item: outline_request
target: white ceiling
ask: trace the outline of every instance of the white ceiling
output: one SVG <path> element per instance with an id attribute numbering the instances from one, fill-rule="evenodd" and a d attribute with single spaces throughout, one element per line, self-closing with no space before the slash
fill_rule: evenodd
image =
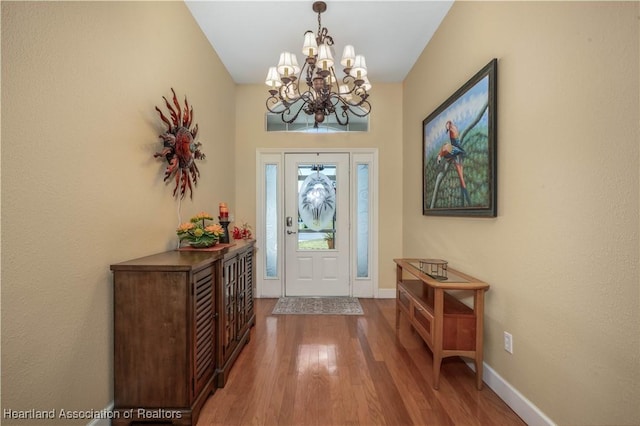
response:
<path id="1" fill-rule="evenodd" d="M 236 83 L 241 84 L 264 83 L 269 66 L 276 66 L 281 51 L 290 51 L 296 54 L 301 65 L 304 59 L 301 50 L 305 31 L 310 30 L 316 33 L 318 28 L 317 15 L 312 9 L 313 0 L 279 1 L 209 0 L 205 1 L 185 0 L 187 6 Z M 328 10 L 321 15 L 322 26 L 327 28 L 335 43 L 335 53 L 338 60 L 345 45 L 350 44 L 356 48 L 356 54 L 365 55 L 371 83 L 393 83 L 403 81 L 452 5 L 453 0 L 409 1 L 369 1 L 325 0 Z"/>

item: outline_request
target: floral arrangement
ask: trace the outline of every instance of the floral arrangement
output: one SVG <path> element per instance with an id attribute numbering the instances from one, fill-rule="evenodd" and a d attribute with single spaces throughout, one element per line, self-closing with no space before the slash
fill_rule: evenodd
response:
<path id="1" fill-rule="evenodd" d="M 201 212 L 191 218 L 190 221 L 182 224 L 177 228 L 176 233 L 181 241 L 186 241 L 193 247 L 210 247 L 215 245 L 224 233 L 222 226 L 218 224 L 206 225 L 206 220 L 215 220 L 209 213 Z"/>
<path id="2" fill-rule="evenodd" d="M 240 228 L 236 226 L 234 226 L 233 231 L 233 237 L 235 240 L 246 239 L 251 239 L 252 237 L 251 226 L 249 225 L 246 222 L 242 224 Z"/>

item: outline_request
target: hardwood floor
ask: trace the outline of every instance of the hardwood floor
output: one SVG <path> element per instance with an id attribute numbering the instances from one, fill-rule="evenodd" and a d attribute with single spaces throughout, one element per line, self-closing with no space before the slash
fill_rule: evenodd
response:
<path id="1" fill-rule="evenodd" d="M 410 330 L 405 317 L 401 316 L 400 333 L 395 335 L 395 299 L 359 299 L 366 315 L 358 316 L 305 315 L 270 315 L 277 299 L 256 299 L 255 304 L 257 320 L 249 342 L 232 368 L 227 384 L 208 399 L 200 415 L 197 426 L 232 425 L 453 425 L 525 425 L 523 421 L 486 385 L 481 391 L 476 390 L 474 373 L 458 357 L 443 360 L 439 391 L 432 389 L 431 353 L 419 337 Z"/>

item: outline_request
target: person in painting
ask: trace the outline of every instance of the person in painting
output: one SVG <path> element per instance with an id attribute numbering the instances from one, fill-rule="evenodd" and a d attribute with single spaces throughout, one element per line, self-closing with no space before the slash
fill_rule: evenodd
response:
<path id="1" fill-rule="evenodd" d="M 440 164 L 443 159 L 454 166 L 458 175 L 460 181 L 462 206 L 466 205 L 471 205 L 470 197 L 466 187 L 463 170 L 463 161 L 466 153 L 460 144 L 459 135 L 459 131 L 453 122 L 450 120 L 446 122 L 445 128 L 448 134 L 450 142 L 444 144 L 441 148 L 437 157 L 437 163 Z"/>

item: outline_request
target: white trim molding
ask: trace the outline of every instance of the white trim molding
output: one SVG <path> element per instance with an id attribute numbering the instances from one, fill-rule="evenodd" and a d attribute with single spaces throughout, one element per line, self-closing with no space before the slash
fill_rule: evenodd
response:
<path id="1" fill-rule="evenodd" d="M 536 406 L 487 364 L 483 362 L 483 380 L 487 386 L 493 390 L 528 426 L 555 426 L 557 425 Z M 470 369 L 475 372 L 475 367 L 473 362 L 465 360 L 465 362 Z"/>
<path id="2" fill-rule="evenodd" d="M 357 164 L 368 164 L 370 173 L 369 192 L 370 209 L 369 238 L 369 276 L 365 278 L 357 278 L 354 260 L 350 266 L 350 293 L 356 297 L 380 297 L 389 298 L 386 288 L 382 293 L 378 287 L 378 201 L 378 148 L 327 148 L 323 149 L 313 148 L 258 148 L 256 152 L 256 245 L 257 252 L 256 261 L 256 298 L 273 298 L 282 296 L 284 292 L 284 244 L 282 233 L 278 231 L 277 240 L 277 272 L 276 276 L 265 277 L 266 252 L 265 247 L 266 236 L 265 209 L 266 204 L 265 193 L 265 179 L 264 172 L 267 164 L 277 165 L 277 229 L 282 231 L 284 223 L 283 213 L 284 207 L 283 193 L 284 189 L 284 155 L 290 153 L 350 153 L 351 171 L 350 176 L 352 192 L 354 188 L 354 169 Z M 354 244 L 356 233 L 352 226 L 350 233 L 351 245 L 351 260 L 356 258 L 356 249 Z M 354 202 L 350 200 L 351 210 L 350 221 L 354 224 L 354 216 L 353 212 Z M 392 296 L 395 297 L 395 289 Z"/>
<path id="3" fill-rule="evenodd" d="M 378 289 L 377 293 L 376 298 L 385 299 L 395 299 L 397 295 L 396 292 L 397 292 L 395 288 L 380 288 L 382 289 Z"/>

